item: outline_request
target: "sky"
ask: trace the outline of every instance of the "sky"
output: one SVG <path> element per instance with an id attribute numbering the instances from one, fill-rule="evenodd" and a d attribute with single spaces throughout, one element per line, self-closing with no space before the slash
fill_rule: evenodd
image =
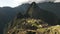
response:
<path id="1" fill-rule="evenodd" d="M 8 6 L 13 7 L 15 7 L 24 3 L 29 3 L 34 2 L 32 1 L 39 3 L 37 2 L 42 2 L 49 1 L 60 2 L 60 0 L 0 0 L 0 7 Z"/>

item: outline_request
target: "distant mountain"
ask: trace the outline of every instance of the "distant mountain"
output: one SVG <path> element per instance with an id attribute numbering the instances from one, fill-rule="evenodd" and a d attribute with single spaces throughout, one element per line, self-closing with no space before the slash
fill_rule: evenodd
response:
<path id="1" fill-rule="evenodd" d="M 7 24 L 11 19 L 12 21 L 13 16 L 17 15 L 16 14 L 16 13 L 13 8 L 9 7 L 0 7 L 0 31 L 2 33 L 1 31 L 4 31 L 2 30 L 5 26 L 5 24 Z"/>
<path id="2" fill-rule="evenodd" d="M 60 3 L 56 3 L 50 2 L 49 3 L 45 2 L 46 3 L 40 3 L 37 5 L 41 6 L 39 7 L 43 9 L 54 13 L 60 18 Z"/>
<path id="3" fill-rule="evenodd" d="M 56 3 L 50 2 L 45 2 L 43 3 L 38 3 L 37 5 L 42 9 L 49 11 L 54 13 L 60 18 L 59 14 L 60 16 L 60 3 Z M 22 12 L 26 11 L 28 8 L 30 4 L 26 3 L 28 4 L 22 4 L 21 6 L 15 7 L 17 8 L 21 8 L 23 11 Z"/>
<path id="4" fill-rule="evenodd" d="M 3 33 L 1 32 L 2 30 L 5 26 L 5 24 L 6 24 L 10 21 L 20 12 L 23 14 L 25 14 L 27 10 L 30 5 L 31 4 L 25 3 L 27 4 L 23 4 L 19 6 L 14 8 L 8 7 L 0 7 L 0 30 L 1 34 Z M 60 3 L 47 2 L 43 2 L 45 3 L 38 3 L 37 5 L 42 9 L 50 12 L 56 14 L 56 15 L 58 18 L 59 20 L 60 18 Z"/>

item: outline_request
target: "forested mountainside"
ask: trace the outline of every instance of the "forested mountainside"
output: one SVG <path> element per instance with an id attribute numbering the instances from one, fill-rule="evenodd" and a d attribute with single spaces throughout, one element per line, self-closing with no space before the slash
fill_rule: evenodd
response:
<path id="1" fill-rule="evenodd" d="M 60 34 L 59 28 L 60 28 L 59 20 L 58 16 L 54 13 L 47 10 L 45 10 L 39 7 L 38 4 L 37 4 L 34 2 L 33 2 L 29 5 L 28 9 L 24 12 L 24 15 L 22 12 L 18 12 L 14 19 L 8 23 L 7 24 L 4 30 L 4 34 Z"/>
<path id="2" fill-rule="evenodd" d="M 3 33 L 3 28 L 5 27 L 5 23 L 6 24 L 12 20 L 17 14 L 19 12 L 21 12 L 23 14 L 26 12 L 30 4 L 26 3 L 27 4 L 23 4 L 14 8 L 8 7 L 0 7 L 0 30 L 1 34 Z M 38 5 L 41 9 L 52 12 L 53 13 L 55 13 L 59 20 L 60 18 L 60 3 L 47 2 L 43 3 L 38 3 Z"/>

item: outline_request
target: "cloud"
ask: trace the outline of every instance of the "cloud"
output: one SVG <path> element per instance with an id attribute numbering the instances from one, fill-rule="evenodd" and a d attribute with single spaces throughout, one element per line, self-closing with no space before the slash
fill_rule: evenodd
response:
<path id="1" fill-rule="evenodd" d="M 51 1 L 52 2 L 57 1 L 55 0 L 44 0 L 47 2 Z"/>
<path id="2" fill-rule="evenodd" d="M 60 2 L 60 0 L 56 0 L 55 2 Z"/>
<path id="3" fill-rule="evenodd" d="M 33 2 L 33 1 L 37 3 L 42 2 L 50 2 L 48 1 L 55 2 L 53 1 L 57 2 L 60 2 L 60 0 L 0 0 L 0 7 L 8 6 L 13 7 L 15 7 L 24 3 L 28 3 L 27 2 L 29 3 Z"/>
<path id="4" fill-rule="evenodd" d="M 13 3 L 14 7 L 22 4 L 28 2 L 28 0 L 13 0 Z"/>
<path id="5" fill-rule="evenodd" d="M 48 1 L 53 2 L 56 0 L 29 0 L 30 4 L 32 2 L 40 3 L 38 2 L 50 2 Z"/>
<path id="6" fill-rule="evenodd" d="M 22 4 L 23 3 L 25 3 L 29 1 L 27 0 L 0 0 L 0 7 L 8 6 L 13 7 L 15 7 Z"/>

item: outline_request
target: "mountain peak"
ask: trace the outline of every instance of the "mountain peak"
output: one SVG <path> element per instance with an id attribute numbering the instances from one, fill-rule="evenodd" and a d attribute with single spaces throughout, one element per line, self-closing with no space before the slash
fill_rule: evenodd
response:
<path id="1" fill-rule="evenodd" d="M 34 2 L 32 2 L 31 5 L 36 5 L 36 3 Z"/>
<path id="2" fill-rule="evenodd" d="M 39 13 L 40 7 L 34 2 L 33 2 L 29 5 L 31 6 L 27 9 L 26 16 L 28 13 L 29 16 L 34 18 L 35 14 L 38 14 L 37 13 L 38 11 Z M 37 16 L 38 15 L 36 15 L 36 16 Z M 36 13 L 35 13 L 35 12 L 36 12 Z"/>

